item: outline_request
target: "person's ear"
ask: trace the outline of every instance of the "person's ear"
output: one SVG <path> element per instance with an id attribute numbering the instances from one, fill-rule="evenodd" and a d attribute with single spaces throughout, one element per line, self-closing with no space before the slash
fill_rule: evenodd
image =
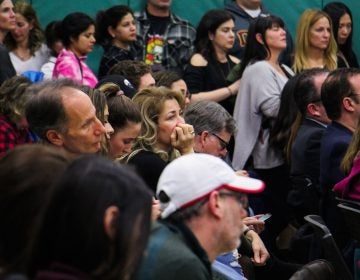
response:
<path id="1" fill-rule="evenodd" d="M 345 97 L 342 102 L 343 104 L 344 109 L 349 112 L 354 112 L 355 110 L 354 102 L 355 104 L 356 102 L 350 97 Z"/>
<path id="2" fill-rule="evenodd" d="M 208 32 L 208 36 L 210 41 L 212 41 L 214 38 L 214 34 L 210 32 Z"/>
<path id="3" fill-rule="evenodd" d="M 34 27 L 34 21 L 30 21 L 32 22 L 29 22 L 29 30 L 32 30 Z"/>
<path id="4" fill-rule="evenodd" d="M 256 33 L 255 37 L 258 42 L 259 43 L 263 45 L 264 44 L 263 37 L 261 34 L 262 33 Z"/>
<path id="5" fill-rule="evenodd" d="M 213 191 L 209 196 L 208 208 L 213 217 L 219 219 L 224 216 L 223 209 L 224 205 L 224 201 L 222 200 L 218 191 Z"/>
<path id="6" fill-rule="evenodd" d="M 310 114 L 312 116 L 320 117 L 320 113 L 317 105 L 313 103 L 309 103 L 307 106 L 307 110 L 308 114 Z"/>
<path id="7" fill-rule="evenodd" d="M 107 30 L 111 37 L 114 38 L 115 38 L 114 29 L 112 26 L 108 26 Z"/>
<path id="8" fill-rule="evenodd" d="M 77 38 L 71 37 L 70 36 L 70 41 L 71 43 L 75 43 L 77 40 Z"/>
<path id="9" fill-rule="evenodd" d="M 206 142 L 207 139 L 209 134 L 208 131 L 204 131 L 200 133 L 199 138 L 199 142 L 200 142 L 202 147 L 205 146 Z"/>
<path id="10" fill-rule="evenodd" d="M 63 138 L 61 134 L 55 130 L 53 129 L 51 129 L 46 132 L 46 137 L 49 142 L 56 146 L 60 146 L 59 147 L 63 146 Z"/>
<path id="11" fill-rule="evenodd" d="M 114 239 L 115 238 L 116 230 L 116 221 L 119 217 L 119 208 L 116 206 L 110 206 L 105 210 L 104 219 L 104 229 L 106 234 L 107 234 L 110 239 Z"/>

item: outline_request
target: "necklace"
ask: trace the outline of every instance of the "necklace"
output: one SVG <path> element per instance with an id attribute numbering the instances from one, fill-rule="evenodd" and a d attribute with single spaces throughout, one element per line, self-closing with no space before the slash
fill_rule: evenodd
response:
<path id="1" fill-rule="evenodd" d="M 28 49 L 24 50 L 26 51 L 14 50 L 14 53 L 20 60 L 25 61 L 31 58 L 30 50 Z"/>

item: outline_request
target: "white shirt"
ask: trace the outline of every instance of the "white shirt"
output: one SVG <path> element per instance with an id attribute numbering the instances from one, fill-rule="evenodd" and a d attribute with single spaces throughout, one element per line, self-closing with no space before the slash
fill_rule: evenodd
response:
<path id="1" fill-rule="evenodd" d="M 9 53 L 11 61 L 18 75 L 22 74 L 23 72 L 30 71 L 40 71 L 41 68 L 44 63 L 47 62 L 50 56 L 50 51 L 47 46 L 43 44 L 34 54 L 32 57 L 25 61 L 21 60 L 18 56 L 17 57 L 13 51 Z"/>

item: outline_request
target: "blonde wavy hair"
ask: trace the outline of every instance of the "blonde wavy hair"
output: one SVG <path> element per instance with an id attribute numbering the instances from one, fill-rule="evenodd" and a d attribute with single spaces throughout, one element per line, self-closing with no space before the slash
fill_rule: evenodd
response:
<path id="1" fill-rule="evenodd" d="M 142 118 L 142 126 L 140 134 L 134 144 L 133 151 L 123 159 L 127 162 L 140 151 L 144 150 L 153 152 L 157 154 L 165 161 L 170 161 L 180 156 L 179 150 L 173 149 L 169 152 L 161 150 L 155 148 L 158 136 L 158 118 L 164 107 L 164 103 L 168 100 L 175 99 L 179 104 L 181 109 L 184 109 L 185 103 L 183 95 L 179 92 L 162 86 L 160 87 L 149 87 L 138 92 L 132 99 L 135 104 L 139 107 Z"/>
<path id="2" fill-rule="evenodd" d="M 25 116 L 25 111 L 28 100 L 31 98 L 31 94 L 26 92 L 27 88 L 31 85 L 31 81 L 24 77 L 20 76 L 14 76 L 4 81 L 0 88 L 0 113 L 8 117 L 11 121 L 15 123 Z"/>
<path id="3" fill-rule="evenodd" d="M 337 44 L 332 31 L 332 22 L 330 17 L 324 12 L 320 10 L 307 9 L 302 14 L 298 23 L 296 35 L 296 41 L 294 59 L 293 70 L 297 73 L 310 68 L 308 58 L 308 51 L 310 47 L 310 28 L 320 19 L 324 17 L 327 18 L 330 24 L 330 40 L 329 44 L 324 53 L 325 68 L 330 71 L 331 71 L 337 68 Z"/>

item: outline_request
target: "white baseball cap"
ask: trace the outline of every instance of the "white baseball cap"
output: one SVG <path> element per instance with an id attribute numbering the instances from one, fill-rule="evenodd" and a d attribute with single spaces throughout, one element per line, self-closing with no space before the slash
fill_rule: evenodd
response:
<path id="1" fill-rule="evenodd" d="M 265 186 L 263 182 L 259 180 L 237 175 L 231 167 L 220 158 L 206 154 L 195 153 L 193 154 L 185 155 L 178 158 L 171 162 L 163 171 L 158 182 L 156 195 L 159 197 L 160 192 L 164 192 L 169 199 L 167 202 L 162 202 L 160 196 L 160 206 L 162 210 L 161 217 L 166 218 L 177 210 L 191 205 L 199 201 L 207 196 L 213 191 L 218 190 L 223 188 L 244 193 L 258 193 L 264 190 Z"/>

